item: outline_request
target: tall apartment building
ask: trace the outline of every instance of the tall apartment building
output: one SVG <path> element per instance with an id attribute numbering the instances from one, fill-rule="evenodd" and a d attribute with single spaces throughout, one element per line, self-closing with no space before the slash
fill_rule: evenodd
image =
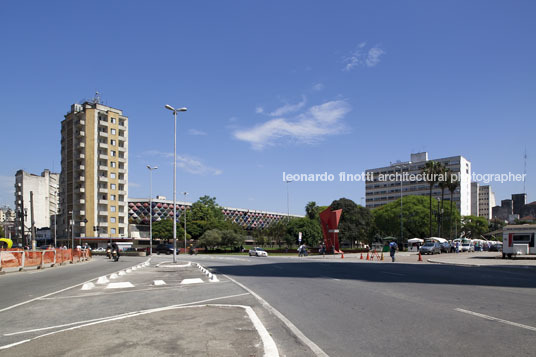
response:
<path id="1" fill-rule="evenodd" d="M 51 226 L 51 218 L 57 214 L 59 205 L 58 191 L 59 189 L 59 173 L 52 173 L 46 168 L 40 176 L 26 172 L 22 170 L 17 171 L 15 177 L 15 212 L 20 212 L 16 217 L 16 227 L 18 231 L 18 236 L 23 230 L 23 222 L 25 226 L 24 232 L 28 233 L 31 226 L 31 193 L 33 193 L 33 204 L 34 224 L 36 229 L 43 228 L 47 228 Z"/>
<path id="2" fill-rule="evenodd" d="M 390 175 L 402 174 L 408 177 L 412 175 L 421 174 L 425 166 L 427 161 L 429 161 L 427 152 L 411 154 L 410 161 L 406 162 L 398 162 L 390 164 L 389 166 L 365 170 L 367 178 L 373 175 L 375 179 L 366 182 L 366 208 L 372 208 L 379 207 L 396 200 L 403 196 L 412 195 L 429 196 L 429 183 L 416 180 L 412 181 L 408 180 L 400 180 L 400 175 L 392 180 L 379 180 L 380 175 L 387 177 Z M 460 180 L 460 185 L 454 193 L 453 198 L 455 204 L 462 216 L 471 214 L 471 162 L 462 156 L 445 157 L 432 160 L 436 162 L 442 163 L 454 173 L 459 174 Z M 441 197 L 441 190 L 436 184 L 431 192 L 434 197 Z M 445 200 L 450 200 L 450 193 L 447 189 L 445 195 Z"/>
<path id="3" fill-rule="evenodd" d="M 81 104 L 73 104 L 61 124 L 61 145 L 62 169 L 60 183 L 60 200 L 62 216 L 62 236 L 89 237 L 105 237 L 120 238 L 128 235 L 128 132 L 128 119 L 121 110 L 104 105 L 97 99 Z"/>
<path id="4" fill-rule="evenodd" d="M 482 186 L 477 182 L 472 182 L 471 187 L 471 215 L 487 218 L 488 220 L 492 218 L 492 209 L 495 205 L 495 194 L 491 191 L 491 186 L 487 185 Z"/>
<path id="5" fill-rule="evenodd" d="M 527 195 L 526 193 L 523 193 L 519 194 L 513 194 L 511 195 L 513 203 L 513 214 L 515 214 L 520 215 L 521 213 L 522 208 L 527 204 Z"/>

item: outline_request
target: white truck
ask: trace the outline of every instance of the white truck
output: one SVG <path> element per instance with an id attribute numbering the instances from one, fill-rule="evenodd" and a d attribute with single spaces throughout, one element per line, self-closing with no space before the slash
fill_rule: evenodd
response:
<path id="1" fill-rule="evenodd" d="M 535 243 L 536 229 L 536 224 L 528 224 L 524 225 L 508 225 L 503 228 L 503 251 L 502 255 L 503 259 L 507 257 L 510 258 L 520 255 L 536 255 L 536 247 Z"/>

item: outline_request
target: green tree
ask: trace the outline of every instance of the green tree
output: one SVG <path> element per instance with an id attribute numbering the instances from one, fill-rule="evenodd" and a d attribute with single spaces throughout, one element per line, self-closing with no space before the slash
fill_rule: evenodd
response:
<path id="1" fill-rule="evenodd" d="M 285 237 L 286 234 L 288 221 L 287 222 L 286 218 L 278 221 L 270 225 L 265 231 L 266 235 L 273 241 L 277 244 L 280 249 L 284 243 L 286 242 Z"/>
<path id="2" fill-rule="evenodd" d="M 5 233 L 3 227 L 4 226 L 0 226 L 0 238 L 1 238 L 5 237 Z"/>
<path id="3" fill-rule="evenodd" d="M 432 227 L 433 223 L 432 216 L 432 191 L 434 186 L 437 182 L 437 175 L 440 168 L 440 163 L 431 160 L 426 162 L 425 167 L 423 170 L 423 174 L 426 176 L 426 180 L 429 185 L 429 237 L 433 236 L 432 235 Z"/>
<path id="4" fill-rule="evenodd" d="M 449 189 L 450 195 L 450 212 L 454 212 L 453 211 L 454 193 L 460 185 L 458 176 L 455 174 L 451 172 L 448 178 L 447 188 Z M 452 220 L 453 216 L 449 214 L 449 238 L 452 239 L 454 238 L 452 234 Z"/>
<path id="5" fill-rule="evenodd" d="M 173 219 L 165 219 L 153 223 L 152 228 L 153 234 L 153 238 L 158 239 L 163 239 L 168 241 L 173 238 Z M 177 223 L 177 239 L 183 239 L 184 235 L 184 231 L 182 227 Z M 187 239 L 191 238 L 187 233 Z"/>
<path id="6" fill-rule="evenodd" d="M 479 239 L 481 235 L 487 233 L 489 229 L 488 222 L 484 217 L 479 217 L 470 215 L 472 216 L 464 216 L 462 220 L 462 231 L 465 237 L 473 239 Z"/>
<path id="7" fill-rule="evenodd" d="M 317 203 L 313 201 L 309 201 L 311 202 L 308 202 L 305 208 L 306 213 L 306 217 L 313 220 L 317 220 L 319 219 L 320 207 L 315 204 Z"/>
<path id="8" fill-rule="evenodd" d="M 222 243 L 222 233 L 220 230 L 216 229 L 210 229 L 212 230 L 207 230 L 199 239 L 198 244 L 199 244 L 205 247 L 209 250 L 214 250 L 218 245 L 219 247 Z"/>
<path id="9" fill-rule="evenodd" d="M 428 198 L 421 196 L 405 196 L 403 199 L 402 216 L 403 235 L 406 239 L 411 238 L 423 238 L 428 237 L 429 232 L 427 228 L 429 217 Z M 400 200 L 396 200 L 385 205 L 371 210 L 374 218 L 376 232 L 380 237 L 389 236 L 400 237 Z M 453 220 L 460 221 L 460 216 L 456 208 L 452 207 L 446 209 L 445 213 Z M 437 219 L 433 223 L 433 229 L 437 229 Z"/>
<path id="10" fill-rule="evenodd" d="M 228 230 L 222 230 L 221 245 L 224 246 L 231 248 L 241 247 L 244 243 L 245 239 L 244 235 L 241 234 L 233 230 L 226 229 Z"/>
<path id="11" fill-rule="evenodd" d="M 288 224 L 287 229 L 286 237 L 286 241 L 292 244 L 298 242 L 299 232 L 303 233 L 302 234 L 302 242 L 309 246 L 318 246 L 322 239 L 322 233 L 320 224 L 318 220 L 312 220 L 306 217 L 302 218 L 292 218 Z"/>
<path id="12" fill-rule="evenodd" d="M 489 228 L 488 226 L 489 231 L 493 231 L 500 230 L 507 224 L 504 221 L 496 218 L 495 218 L 489 221 Z"/>
<path id="13" fill-rule="evenodd" d="M 357 204 L 351 200 L 346 198 L 341 198 L 332 202 L 329 209 L 333 210 L 342 209 L 342 213 L 339 225 L 339 238 L 341 242 L 349 243 L 352 248 L 355 240 L 364 241 L 368 241 L 370 230 L 373 224 L 373 217 L 370 210 Z"/>

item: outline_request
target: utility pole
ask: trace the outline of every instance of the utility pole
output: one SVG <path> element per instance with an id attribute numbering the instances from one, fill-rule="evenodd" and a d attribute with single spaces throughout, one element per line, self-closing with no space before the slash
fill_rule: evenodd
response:
<path id="1" fill-rule="evenodd" d="M 33 195 L 33 191 L 30 191 L 30 208 L 31 228 L 31 242 L 32 250 L 35 250 L 36 248 L 36 238 L 35 229 L 34 210 Z"/>

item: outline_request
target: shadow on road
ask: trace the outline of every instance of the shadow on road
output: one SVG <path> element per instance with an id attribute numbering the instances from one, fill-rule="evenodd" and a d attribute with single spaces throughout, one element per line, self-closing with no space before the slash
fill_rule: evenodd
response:
<path id="1" fill-rule="evenodd" d="M 536 288 L 536 279 L 534 279 L 534 270 L 509 269 L 509 267 L 498 266 L 492 267 L 467 267 L 429 264 L 423 265 L 396 263 L 346 263 L 302 261 L 298 262 L 267 262 L 262 264 L 244 265 L 211 266 L 212 271 L 217 274 L 225 274 L 233 276 L 254 277 L 281 277 L 303 279 L 332 278 L 336 279 L 359 280 L 369 282 L 430 284 L 444 284 L 501 287 Z"/>

